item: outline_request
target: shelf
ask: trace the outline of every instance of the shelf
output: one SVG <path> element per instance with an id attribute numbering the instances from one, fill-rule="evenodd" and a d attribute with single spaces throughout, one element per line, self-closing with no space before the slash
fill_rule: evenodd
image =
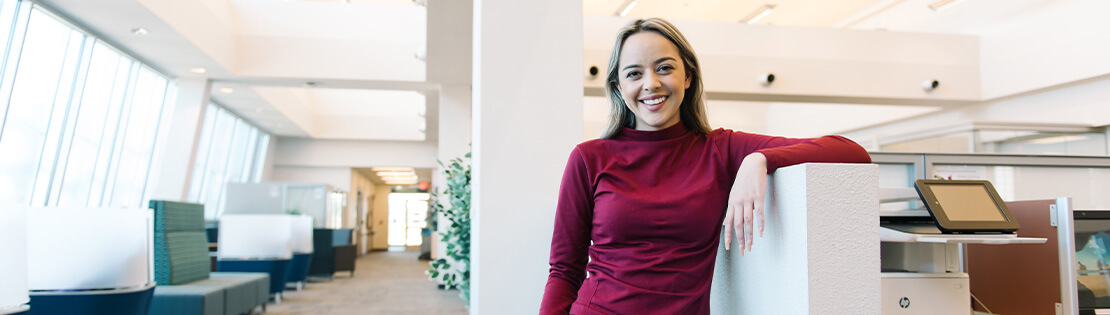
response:
<path id="1" fill-rule="evenodd" d="M 887 242 L 950 244 L 962 243 L 969 244 L 1039 244 L 1047 242 L 1046 238 L 1019 237 L 1013 234 L 915 234 L 902 232 L 884 227 L 880 227 L 880 242 Z"/>

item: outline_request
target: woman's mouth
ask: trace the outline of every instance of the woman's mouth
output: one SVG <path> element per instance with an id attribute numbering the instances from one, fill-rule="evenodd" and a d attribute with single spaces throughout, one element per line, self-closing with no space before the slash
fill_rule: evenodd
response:
<path id="1" fill-rule="evenodd" d="M 656 111 L 661 108 L 661 104 L 669 97 L 665 96 L 661 96 L 657 97 L 654 97 L 646 99 L 639 100 L 639 103 L 645 107 L 649 111 Z"/>

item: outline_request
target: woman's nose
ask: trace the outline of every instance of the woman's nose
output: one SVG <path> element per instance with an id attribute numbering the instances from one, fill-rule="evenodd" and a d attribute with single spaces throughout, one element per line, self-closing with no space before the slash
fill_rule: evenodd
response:
<path id="1" fill-rule="evenodd" d="M 645 76 L 643 86 L 644 91 L 650 92 L 658 89 L 661 85 L 659 78 L 655 73 L 649 73 Z"/>

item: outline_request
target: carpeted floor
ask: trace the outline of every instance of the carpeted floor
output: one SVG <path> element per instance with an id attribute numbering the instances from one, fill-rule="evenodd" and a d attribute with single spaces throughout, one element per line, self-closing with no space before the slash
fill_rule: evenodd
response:
<path id="1" fill-rule="evenodd" d="M 348 272 L 338 272 L 332 281 L 309 282 L 302 291 L 286 290 L 281 304 L 269 304 L 265 314 L 277 315 L 294 314 L 468 314 L 464 301 L 458 297 L 458 290 L 441 290 L 423 273 L 429 266 L 427 261 L 417 261 L 418 251 L 405 252 L 372 252 L 358 259 L 353 277 L 348 276 Z"/>

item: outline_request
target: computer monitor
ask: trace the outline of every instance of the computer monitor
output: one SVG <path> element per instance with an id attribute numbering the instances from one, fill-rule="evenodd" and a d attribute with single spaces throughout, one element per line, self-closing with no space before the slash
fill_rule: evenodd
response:
<path id="1" fill-rule="evenodd" d="M 1075 210 L 1073 215 L 1074 223 L 1076 270 L 1078 293 L 1078 308 L 1082 311 L 1086 311 L 1098 309 L 1110 309 L 1110 264 L 1110 221 L 1110 211 L 1086 210 Z"/>
<path id="2" fill-rule="evenodd" d="M 1009 212 L 1004 202 L 989 181 L 981 180 L 922 180 L 915 181 L 915 187 L 929 212 L 936 222 L 939 229 L 945 233 L 976 232 L 1000 232 L 1009 233 L 1017 230 L 1020 225 Z"/>

